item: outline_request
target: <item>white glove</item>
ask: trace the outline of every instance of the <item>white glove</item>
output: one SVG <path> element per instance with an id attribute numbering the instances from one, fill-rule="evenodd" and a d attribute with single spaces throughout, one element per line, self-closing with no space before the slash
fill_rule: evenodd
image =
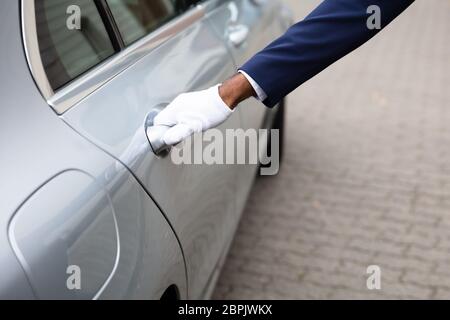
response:
<path id="1" fill-rule="evenodd" d="M 207 90 L 189 93 L 181 94 L 159 114 L 154 118 L 154 125 L 162 125 L 172 127 L 163 137 L 164 142 L 168 145 L 175 145 L 192 135 L 192 134 L 202 132 L 214 127 L 218 126 L 227 120 L 233 112 L 225 103 L 219 95 L 219 84 Z"/>

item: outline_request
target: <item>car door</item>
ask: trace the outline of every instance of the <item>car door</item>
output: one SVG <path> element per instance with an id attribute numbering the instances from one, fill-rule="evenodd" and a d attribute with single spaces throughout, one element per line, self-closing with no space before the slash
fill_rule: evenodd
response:
<path id="1" fill-rule="evenodd" d="M 282 13 L 285 9 L 280 1 L 276 0 L 224 0 L 219 2 L 219 6 L 210 12 L 209 17 L 218 33 L 222 36 L 232 55 L 237 69 L 241 66 L 259 51 L 265 47 L 283 33 L 289 24 L 288 19 L 283 19 Z M 261 108 L 261 104 L 254 99 L 248 101 L 245 106 L 239 109 L 242 116 L 242 121 L 245 128 L 260 128 L 267 109 Z"/>
<path id="2" fill-rule="evenodd" d="M 223 0 L 216 3 L 210 11 L 209 18 L 218 34 L 223 38 L 231 53 L 237 69 L 255 54 L 283 33 L 291 23 L 289 11 L 277 0 Z M 243 130 L 264 128 L 270 129 L 271 119 L 278 110 L 275 108 L 271 110 L 265 108 L 263 104 L 254 97 L 241 104 L 238 112 L 242 121 L 241 125 Z M 239 166 L 238 185 L 236 203 L 238 215 L 244 209 L 258 166 L 249 164 L 244 166 Z"/>
<path id="3" fill-rule="evenodd" d="M 120 48 L 120 52 L 113 55 L 100 64 L 77 76 L 79 66 L 64 67 L 64 60 L 62 70 L 75 77 L 61 87 L 49 98 L 49 102 L 66 123 L 83 136 L 117 159 L 129 169 L 165 214 L 175 230 L 184 251 L 188 273 L 190 297 L 200 297 L 229 241 L 230 236 L 236 227 L 235 200 L 237 168 L 232 165 L 176 165 L 169 156 L 159 157 L 153 153 L 146 135 L 145 125 L 148 114 L 171 101 L 180 93 L 207 88 L 232 75 L 235 68 L 227 47 L 213 29 L 203 6 L 185 7 L 185 1 L 153 0 L 108 0 L 101 3 L 107 9 L 104 18 L 110 25 L 111 36 Z M 75 35 L 97 40 L 93 49 L 106 55 L 103 44 L 98 39 L 94 30 L 88 35 L 89 19 L 81 10 L 81 28 Z M 240 126 L 239 114 L 235 114 L 219 128 L 223 132 Z M 66 39 L 72 35 L 72 30 L 64 30 L 67 34 Z M 83 20 L 88 26 L 83 28 Z"/>
<path id="4" fill-rule="evenodd" d="M 22 4 L 22 21 L 18 20 L 19 7 L 12 2 L 4 2 L 0 11 L 1 24 L 10 31 L 1 35 L 5 55 L 0 64 L 2 106 L 0 120 L 2 131 L 0 142 L 2 153 L 0 170 L 2 197 L 0 212 L 0 255 L 2 259 L 2 276 L 0 280 L 0 298 L 29 297 L 19 290 L 18 274 L 21 267 L 36 299 L 159 299 L 175 285 L 181 298 L 187 298 L 187 280 L 184 259 L 180 244 L 170 224 L 145 190 L 125 166 L 74 131 L 47 104 L 61 92 L 62 88 L 115 54 L 116 50 L 109 37 L 97 6 L 91 0 L 25 0 Z M 76 12 L 83 12 L 81 29 L 66 29 L 67 9 L 78 5 Z M 10 259 L 12 251 L 16 259 Z M 21 28 L 24 37 L 21 43 Z"/>

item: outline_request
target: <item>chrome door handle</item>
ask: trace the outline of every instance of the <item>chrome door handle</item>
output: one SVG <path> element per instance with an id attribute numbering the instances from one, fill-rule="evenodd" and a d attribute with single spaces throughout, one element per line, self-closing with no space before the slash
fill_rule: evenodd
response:
<path id="1" fill-rule="evenodd" d="M 248 26 L 241 24 L 237 24 L 239 25 L 232 25 L 228 27 L 228 34 L 229 40 L 234 46 L 238 47 L 242 45 L 248 38 L 250 31 Z"/>
<path id="2" fill-rule="evenodd" d="M 154 125 L 154 119 L 159 113 L 166 105 L 167 104 L 161 105 L 154 108 L 149 114 L 146 119 L 145 124 L 145 129 L 147 138 L 153 151 L 155 155 L 160 156 L 165 156 L 171 151 L 171 146 L 168 146 L 163 140 L 165 133 L 172 127 L 159 125 L 157 126 Z"/>

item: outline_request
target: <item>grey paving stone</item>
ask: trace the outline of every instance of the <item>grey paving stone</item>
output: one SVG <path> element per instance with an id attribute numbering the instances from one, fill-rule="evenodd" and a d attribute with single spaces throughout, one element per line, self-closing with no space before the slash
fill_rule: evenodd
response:
<path id="1" fill-rule="evenodd" d="M 257 180 L 215 294 L 213 298 L 240 299 L 450 299 L 450 43 L 448 36 L 450 28 L 450 2 L 441 0 L 418 1 L 403 15 L 372 41 L 340 61 L 295 91 L 288 99 L 286 150 L 284 165 L 279 176 Z M 382 289 L 370 292 L 366 287 L 366 268 L 373 263 L 381 267 Z M 298 19 L 305 16 L 320 0 L 286 0 L 294 9 Z"/>

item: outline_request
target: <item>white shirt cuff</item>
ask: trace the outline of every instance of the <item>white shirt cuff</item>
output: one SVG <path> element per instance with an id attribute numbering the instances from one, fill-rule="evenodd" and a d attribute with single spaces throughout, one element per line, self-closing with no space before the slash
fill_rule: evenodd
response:
<path id="1" fill-rule="evenodd" d="M 238 72 L 245 76 L 253 88 L 257 95 L 258 100 L 259 100 L 262 102 L 266 100 L 267 99 L 267 95 L 264 91 L 254 79 L 245 72 L 241 70 L 238 71 Z"/>

